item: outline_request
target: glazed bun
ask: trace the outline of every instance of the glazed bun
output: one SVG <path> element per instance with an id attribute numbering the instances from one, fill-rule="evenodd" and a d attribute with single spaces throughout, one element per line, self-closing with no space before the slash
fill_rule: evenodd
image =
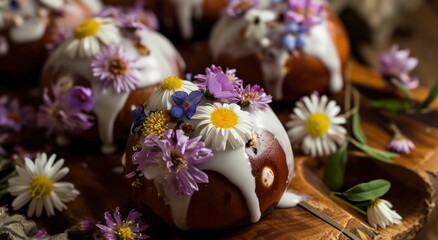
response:
<path id="1" fill-rule="evenodd" d="M 340 22 L 333 14 L 324 1 L 314 0 L 310 1 L 300 0 L 294 0 L 287 3 L 275 3 L 265 0 L 261 0 L 257 5 L 242 12 L 230 12 L 222 17 L 215 26 L 210 37 L 209 46 L 211 52 L 216 63 L 225 66 L 233 66 L 239 69 L 240 76 L 250 83 L 262 85 L 273 97 L 277 101 L 291 101 L 316 91 L 322 93 L 337 93 L 343 88 L 343 72 L 349 58 L 349 43 L 345 32 Z M 308 1 L 309 3 L 308 9 L 305 8 Z"/>
<path id="2" fill-rule="evenodd" d="M 98 0 L 34 0 L 8 1 L 1 1 L 0 5 L 0 73 L 5 77 L 11 78 L 10 81 L 2 81 L 1 85 L 21 85 L 31 83 L 35 84 L 37 79 L 38 74 L 47 56 L 48 48 L 81 22 L 101 10 L 101 2 Z"/>
<path id="3" fill-rule="evenodd" d="M 56 100 L 69 99 L 71 94 L 78 98 L 73 107 L 67 106 L 63 111 L 63 115 L 72 108 L 78 108 L 88 101 L 92 107 L 88 106 L 82 109 L 88 110 L 92 118 L 78 117 L 94 127 L 88 129 L 79 124 L 79 129 L 62 125 L 71 123 L 74 121 L 56 121 L 56 114 L 61 109 L 54 107 L 57 111 L 48 111 L 44 112 L 50 118 L 55 118 L 54 122 L 61 125 L 64 132 L 82 136 L 88 139 L 100 139 L 102 143 L 102 150 L 108 153 L 114 150 L 114 139 L 127 139 L 132 121 L 132 111 L 134 107 L 146 101 L 152 92 L 165 77 L 182 75 L 185 67 L 184 62 L 174 47 L 165 37 L 143 24 L 141 20 L 142 14 L 138 9 L 126 9 L 112 8 L 103 10 L 100 14 L 81 23 L 51 54 L 43 69 L 42 78 L 42 85 L 52 91 L 45 98 L 51 97 Z M 43 120 L 42 125 L 46 124 Z"/>
<path id="4" fill-rule="evenodd" d="M 193 82 L 175 78 L 164 80 L 161 86 L 144 105 L 139 106 L 136 119 L 133 125 L 124 157 L 125 171 L 132 199 L 138 209 L 155 215 L 170 225 L 174 225 L 181 229 L 214 230 L 230 228 L 256 222 L 276 206 L 285 194 L 293 173 L 293 156 L 290 142 L 282 125 L 268 104 L 272 98 L 257 86 L 243 86 L 242 81 L 235 76 L 235 70 L 212 66 L 206 69 L 206 74 L 197 74 Z M 182 86 L 176 91 L 173 86 Z"/>

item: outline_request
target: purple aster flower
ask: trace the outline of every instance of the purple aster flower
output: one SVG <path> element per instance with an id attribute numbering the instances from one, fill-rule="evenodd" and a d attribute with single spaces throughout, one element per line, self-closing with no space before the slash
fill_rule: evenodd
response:
<path id="1" fill-rule="evenodd" d="M 308 28 L 317 24 L 321 23 L 324 17 L 323 13 L 324 9 L 324 6 L 322 2 L 309 0 L 288 0 L 288 9 L 286 12 L 286 16 L 285 20 L 288 22 L 292 22 L 296 23 L 301 26 Z"/>
<path id="2" fill-rule="evenodd" d="M 176 91 L 172 96 L 173 101 L 175 102 L 176 106 L 173 106 L 170 111 L 170 116 L 175 119 L 179 119 L 184 115 L 185 115 L 187 119 L 191 119 L 191 117 L 195 114 L 197 105 L 200 103 L 203 97 L 203 93 L 199 91 L 193 91 L 189 94 L 183 91 Z"/>
<path id="3" fill-rule="evenodd" d="M 145 111 L 145 109 L 143 105 L 140 105 L 132 111 L 132 115 L 134 120 L 133 122 L 132 131 L 134 131 L 137 127 L 141 125 L 143 121 L 146 116 Z"/>
<path id="4" fill-rule="evenodd" d="M 92 92 L 90 88 L 87 88 L 79 86 L 76 86 L 72 88 L 72 89 L 68 91 L 67 100 L 69 103 L 69 107 L 73 110 L 79 110 L 79 111 L 83 110 L 87 112 L 91 111 L 93 109 L 94 105 L 94 99 L 92 96 Z"/>
<path id="5" fill-rule="evenodd" d="M 392 141 L 387 145 L 388 149 L 399 153 L 407 154 L 412 150 L 416 147 L 415 146 L 413 142 L 403 136 L 397 135 L 399 136 L 395 136 Z"/>
<path id="6" fill-rule="evenodd" d="M 259 85 L 255 85 L 253 86 L 247 85 L 244 89 L 243 87 L 238 90 L 240 100 L 240 104 L 242 107 L 251 106 L 251 108 L 255 110 L 258 109 L 263 109 L 267 107 L 270 102 L 272 102 L 272 96 L 265 93 L 263 87 L 262 89 Z"/>
<path id="7" fill-rule="evenodd" d="M 404 135 L 395 123 L 391 123 L 390 127 L 393 131 L 394 132 L 394 136 L 392 140 L 390 142 L 387 147 L 388 149 L 399 153 L 408 154 L 411 150 L 415 148 L 415 146 L 413 142 L 404 136 Z"/>
<path id="8" fill-rule="evenodd" d="M 206 83 L 206 92 L 207 96 L 217 99 L 221 101 L 229 103 L 230 102 L 237 102 L 238 100 L 238 95 L 236 86 L 233 85 L 230 81 L 227 75 L 223 73 L 218 73 L 220 74 L 211 74 L 207 76 Z"/>
<path id="9" fill-rule="evenodd" d="M 79 222 L 79 227 L 80 231 L 85 232 L 90 232 L 94 230 L 96 225 L 94 221 L 91 219 L 87 217 L 83 217 Z"/>
<path id="10" fill-rule="evenodd" d="M 125 220 L 123 220 L 119 211 L 119 207 L 117 207 L 112 215 L 107 211 L 104 215 L 106 225 L 100 224 L 95 224 L 101 231 L 105 240 L 133 239 L 146 239 L 149 237 L 141 233 L 149 227 L 149 226 L 141 221 L 141 214 L 133 209 L 130 212 Z"/>
<path id="11" fill-rule="evenodd" d="M 191 195 L 198 190 L 198 183 L 208 183 L 208 175 L 201 171 L 195 166 L 208 160 L 213 154 L 211 149 L 205 148 L 205 143 L 201 140 L 201 136 L 190 139 L 188 136 L 184 135 L 184 131 L 179 129 L 175 131 L 171 129 L 160 137 L 154 134 L 149 135 L 145 142 L 142 150 L 134 154 L 133 159 L 133 163 L 138 165 L 137 170 L 142 171 L 145 176 L 149 179 L 157 177 L 163 177 L 170 184 L 170 188 L 177 196 Z"/>
<path id="12" fill-rule="evenodd" d="M 22 126 L 31 123 L 34 119 L 35 115 L 35 111 L 33 107 L 29 106 L 21 106 L 18 99 L 10 99 L 6 96 L 0 97 L 0 126 L 17 132 L 21 130 Z"/>
<path id="13" fill-rule="evenodd" d="M 211 65 L 211 67 L 205 69 L 205 75 L 203 74 L 199 74 L 194 77 L 197 82 L 198 87 L 203 91 L 206 90 L 207 80 L 208 79 L 210 75 L 222 73 L 226 75 L 231 83 L 235 86 L 239 87 L 243 84 L 243 80 L 239 79 L 236 75 L 236 70 L 234 69 L 229 69 L 227 68 L 225 72 L 224 72 L 220 66 Z"/>
<path id="14" fill-rule="evenodd" d="M 259 2 L 259 0 L 229 0 L 228 3 L 227 7 L 226 7 L 224 12 L 229 16 L 233 17 L 236 16 L 243 14 L 244 12 L 250 8 L 255 7 Z"/>
<path id="15" fill-rule="evenodd" d="M 141 72 L 142 67 L 139 61 L 130 58 L 124 48 L 120 46 L 111 45 L 103 50 L 102 52 L 96 55 L 91 64 L 94 78 L 95 76 L 95 81 L 101 82 L 104 89 L 111 85 L 117 93 L 135 90 L 140 82 L 141 76 Z"/>
<path id="16" fill-rule="evenodd" d="M 403 50 L 399 50 L 398 45 L 394 44 L 389 51 L 381 55 L 379 59 L 379 70 L 381 74 L 385 79 L 389 80 L 392 78 L 396 78 L 409 89 L 414 89 L 418 87 L 419 83 L 418 78 L 412 78 L 409 74 L 418 64 L 418 59 L 413 57 L 409 57 L 410 53 L 408 49 Z"/>
<path id="17" fill-rule="evenodd" d="M 53 132 L 60 134 L 67 132 L 73 133 L 89 129 L 93 126 L 92 122 L 93 118 L 86 113 L 77 109 L 70 108 L 71 104 L 68 100 L 72 98 L 65 96 L 70 96 L 70 92 L 61 92 L 61 90 L 54 86 L 52 88 L 53 100 L 50 96 L 49 92 L 47 88 L 44 90 L 43 99 L 43 103 L 40 107 L 37 117 L 37 124 L 39 127 L 48 128 L 47 134 L 51 134 Z"/>

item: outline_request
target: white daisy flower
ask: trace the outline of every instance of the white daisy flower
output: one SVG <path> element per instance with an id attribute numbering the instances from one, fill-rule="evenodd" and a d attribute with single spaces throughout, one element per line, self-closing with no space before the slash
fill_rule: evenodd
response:
<path id="1" fill-rule="evenodd" d="M 334 100 L 330 100 L 325 96 L 320 97 L 316 92 L 309 97 L 307 96 L 297 103 L 294 109 L 294 113 L 290 115 L 291 120 L 286 125 L 288 129 L 288 134 L 292 142 L 302 142 L 302 148 L 305 154 L 309 154 L 312 156 L 320 156 L 329 155 L 337 151 L 337 145 L 341 145 L 345 140 L 347 132 L 345 128 L 341 124 L 346 124 L 346 119 L 341 116 L 337 116 L 341 110 Z"/>
<path id="2" fill-rule="evenodd" d="M 64 203 L 72 201 L 79 195 L 79 191 L 75 189 L 73 184 L 66 182 L 56 182 L 65 176 L 70 170 L 66 167 L 62 168 L 64 161 L 62 158 L 55 163 L 56 155 L 52 154 L 48 160 L 46 153 L 42 153 L 37 156 L 34 163 L 31 159 L 26 158 L 24 168 L 20 166 L 16 166 L 16 169 L 18 176 L 11 178 L 8 182 L 9 185 L 8 190 L 12 196 L 17 196 L 12 203 L 14 210 L 20 209 L 30 201 L 27 213 L 28 217 L 32 217 L 34 212 L 38 218 L 41 214 L 44 207 L 47 214 L 49 216 L 56 214 L 55 213 L 54 207 L 60 211 L 68 208 Z"/>
<path id="3" fill-rule="evenodd" d="M 118 44 L 120 41 L 120 34 L 119 30 L 116 25 L 115 21 L 111 18 L 99 18 L 95 17 L 87 20 L 81 24 L 77 27 L 75 29 L 72 35 L 66 42 L 64 46 L 64 50 L 67 55 L 72 58 L 78 57 L 83 58 L 92 57 L 101 51 L 101 44 L 108 46 L 112 44 Z"/>
<path id="4" fill-rule="evenodd" d="M 195 123 L 195 128 L 199 135 L 202 135 L 205 140 L 206 145 L 214 150 L 235 149 L 244 145 L 250 140 L 253 125 L 252 124 L 249 113 L 241 110 L 240 106 L 236 104 L 218 103 L 217 103 L 197 107 L 196 114 L 191 118 L 199 121 Z"/>
<path id="5" fill-rule="evenodd" d="M 189 81 L 183 80 L 180 78 L 175 76 L 171 76 L 163 80 L 161 86 L 157 90 L 153 92 L 148 101 L 146 108 L 153 111 L 158 110 L 169 110 L 174 104 L 172 96 L 176 91 L 183 91 L 189 93 L 200 89 L 196 85 Z"/>
<path id="6" fill-rule="evenodd" d="M 391 209 L 393 207 L 391 203 L 389 201 L 381 199 L 378 199 L 371 201 L 367 209 L 367 216 L 369 224 L 376 229 L 378 225 L 379 226 L 384 229 L 388 226 L 392 224 L 400 224 L 402 219 L 402 218 L 396 211 Z"/>

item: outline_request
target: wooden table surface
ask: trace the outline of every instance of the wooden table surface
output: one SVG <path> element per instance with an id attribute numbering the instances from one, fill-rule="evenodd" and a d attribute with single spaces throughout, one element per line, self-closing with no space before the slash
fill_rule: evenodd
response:
<path id="1" fill-rule="evenodd" d="M 395 159 L 394 164 L 386 164 L 366 157 L 355 152 L 351 152 L 347 168 L 346 183 L 350 186 L 376 178 L 384 178 L 392 181 L 392 188 L 385 198 L 392 202 L 395 208 L 403 218 L 402 223 L 385 229 L 374 230 L 367 223 L 366 218 L 328 197 L 328 190 L 323 181 L 325 166 L 324 162 L 300 155 L 298 151 L 294 151 L 295 159 L 295 175 L 289 190 L 306 197 L 307 204 L 328 216 L 355 234 L 359 230 L 371 238 L 380 239 L 403 239 L 420 238 L 428 231 L 429 227 L 438 217 L 437 205 L 438 199 L 436 190 L 438 186 L 438 125 L 437 114 L 433 112 L 418 117 L 410 115 L 393 115 L 370 110 L 364 107 L 362 111 L 364 131 L 372 146 L 384 149 L 391 138 L 391 134 L 386 125 L 389 119 L 395 121 L 416 145 L 416 149 L 410 154 Z M 52 217 L 42 217 L 35 220 L 51 234 L 59 233 L 85 216 L 102 220 L 104 211 L 111 211 L 119 205 L 125 214 L 132 206 L 128 198 L 127 187 L 124 183 L 120 160 L 123 153 L 123 142 L 119 143 L 119 149 L 115 154 L 105 155 L 99 153 L 98 143 L 77 143 L 65 148 L 55 147 L 54 151 L 66 160 L 66 164 L 71 170 L 65 181 L 72 181 L 81 194 L 76 200 L 68 204 L 69 209 Z M 258 223 L 240 228 L 217 232 L 181 232 L 172 227 L 162 225 L 157 220 L 148 220 L 151 225 L 147 233 L 154 239 L 349 239 L 343 233 L 316 217 L 303 207 L 298 206 L 290 209 L 275 209 Z M 380 95 L 384 90 L 384 85 L 377 74 L 359 65 L 352 63 L 349 72 L 349 79 L 369 96 Z M 272 105 L 281 120 L 285 121 L 294 106 Z M 413 92 L 414 98 L 418 100 L 425 98 L 427 90 L 421 88 Z M 182 50 L 183 55 L 195 51 L 202 51 L 202 48 L 195 47 L 189 50 Z M 11 198 L 5 198 L 0 201 L 0 205 L 10 203 Z M 434 101 L 434 108 L 438 109 L 438 101 Z M 25 214 L 26 207 L 17 212 Z M 193 70 L 201 66 L 192 66 Z"/>

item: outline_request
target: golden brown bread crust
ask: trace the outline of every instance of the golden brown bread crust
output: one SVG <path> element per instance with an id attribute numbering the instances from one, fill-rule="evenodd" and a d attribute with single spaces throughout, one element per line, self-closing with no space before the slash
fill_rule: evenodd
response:
<path id="1" fill-rule="evenodd" d="M 223 176 L 217 172 L 209 171 L 205 171 L 209 178 L 209 182 L 205 184 L 199 184 L 199 191 L 195 192 L 192 196 L 187 216 L 188 225 L 193 229 L 200 230 L 215 230 L 236 227 L 250 222 L 250 214 L 245 199 L 239 189 Z M 269 212 L 278 202 L 283 194 L 288 184 L 288 168 L 284 151 L 272 133 L 264 131 L 258 135 L 255 145 L 246 147 L 246 152 L 250 160 L 252 168 L 252 173 L 256 180 L 256 193 L 259 199 L 262 216 Z M 168 224 L 173 225 L 170 208 L 158 194 L 154 182 L 143 177 L 135 177 L 127 179 L 127 181 L 132 200 L 136 206 L 144 212 L 151 212 Z M 128 140 L 126 151 L 126 155 L 125 174 L 131 173 L 137 169 L 132 162 L 132 156 L 134 153 L 134 146 L 139 143 L 139 137 L 133 134 L 131 134 Z M 266 187 L 263 182 L 262 171 L 268 166 L 273 172 L 275 177 L 270 187 Z M 141 185 L 136 184 L 137 180 Z"/>
<path id="2" fill-rule="evenodd" d="M 328 93 L 329 89 L 329 74 L 328 70 L 318 58 L 299 51 L 299 55 L 294 55 L 290 54 L 289 58 L 285 66 L 288 72 L 285 77 L 283 87 L 283 101 L 289 101 L 296 100 L 305 95 L 310 94 L 315 91 L 322 93 Z M 263 75 L 260 63 L 256 55 L 251 55 L 236 59 L 232 56 L 222 53 L 216 62 L 219 66 L 236 68 L 239 78 L 243 79 L 246 83 L 260 85 L 266 89 L 266 86 L 261 78 Z M 341 64 L 345 74 L 346 67 L 350 54 L 350 48 L 348 38 L 340 20 L 329 10 L 328 23 L 329 32 L 337 49 Z"/>

